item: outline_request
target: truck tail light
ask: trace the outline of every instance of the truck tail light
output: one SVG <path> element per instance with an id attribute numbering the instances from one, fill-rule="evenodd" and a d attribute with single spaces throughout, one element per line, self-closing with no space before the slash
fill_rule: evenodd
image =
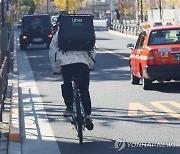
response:
<path id="1" fill-rule="evenodd" d="M 24 34 L 22 38 L 24 39 L 26 39 L 29 38 L 25 35 Z"/>
<path id="2" fill-rule="evenodd" d="M 52 38 L 53 36 L 54 35 L 50 34 L 49 33 L 48 38 Z"/>

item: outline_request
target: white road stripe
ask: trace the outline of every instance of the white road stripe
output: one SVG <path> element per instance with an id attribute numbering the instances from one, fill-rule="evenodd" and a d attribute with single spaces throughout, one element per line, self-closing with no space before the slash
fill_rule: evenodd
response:
<path id="1" fill-rule="evenodd" d="M 110 33 L 117 36 L 128 38 L 137 40 L 138 38 L 138 36 L 128 34 L 117 32 L 118 31 L 109 30 L 109 34 Z"/>
<path id="2" fill-rule="evenodd" d="M 104 49 L 97 46 L 95 47 L 99 48 L 105 52 L 112 54 L 119 57 L 123 59 L 129 60 L 129 58 L 116 53 L 109 50 Z"/>

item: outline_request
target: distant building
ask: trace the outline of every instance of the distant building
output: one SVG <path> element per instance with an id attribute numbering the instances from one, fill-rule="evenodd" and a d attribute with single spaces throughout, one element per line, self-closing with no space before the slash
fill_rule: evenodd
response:
<path id="1" fill-rule="evenodd" d="M 149 10 L 148 13 L 148 22 L 151 26 L 152 25 L 157 22 L 162 22 L 162 25 L 173 24 L 180 24 L 180 18 L 179 13 L 180 15 L 180 9 L 163 9 L 162 12 L 162 20 L 160 17 L 160 11 L 157 9 L 152 9 L 154 10 Z"/>

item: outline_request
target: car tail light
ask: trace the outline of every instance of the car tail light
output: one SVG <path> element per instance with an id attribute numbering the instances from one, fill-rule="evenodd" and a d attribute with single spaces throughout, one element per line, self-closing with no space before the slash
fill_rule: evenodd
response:
<path id="1" fill-rule="evenodd" d="M 23 35 L 23 39 L 27 39 L 28 37 L 25 35 Z"/>
<path id="2" fill-rule="evenodd" d="M 34 21 L 40 21 L 40 18 L 34 18 Z"/>
<path id="3" fill-rule="evenodd" d="M 51 38 L 54 36 L 51 34 L 49 34 L 48 37 Z"/>
<path id="4" fill-rule="evenodd" d="M 147 65 L 155 65 L 156 63 L 155 64 L 155 59 L 152 51 L 150 51 L 148 56 L 147 59 Z"/>
<path id="5" fill-rule="evenodd" d="M 155 65 L 155 61 L 154 56 L 149 56 L 151 57 L 148 57 L 147 61 L 147 65 Z"/>

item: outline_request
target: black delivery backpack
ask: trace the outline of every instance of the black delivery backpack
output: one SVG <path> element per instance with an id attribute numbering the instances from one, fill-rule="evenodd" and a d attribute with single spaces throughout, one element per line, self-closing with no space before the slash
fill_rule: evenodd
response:
<path id="1" fill-rule="evenodd" d="M 58 42 L 58 46 L 60 50 L 67 51 L 89 51 L 93 50 L 93 48 L 95 44 L 95 33 L 94 29 L 93 20 L 94 16 L 89 14 L 63 14 L 59 16 L 59 23 Z"/>

